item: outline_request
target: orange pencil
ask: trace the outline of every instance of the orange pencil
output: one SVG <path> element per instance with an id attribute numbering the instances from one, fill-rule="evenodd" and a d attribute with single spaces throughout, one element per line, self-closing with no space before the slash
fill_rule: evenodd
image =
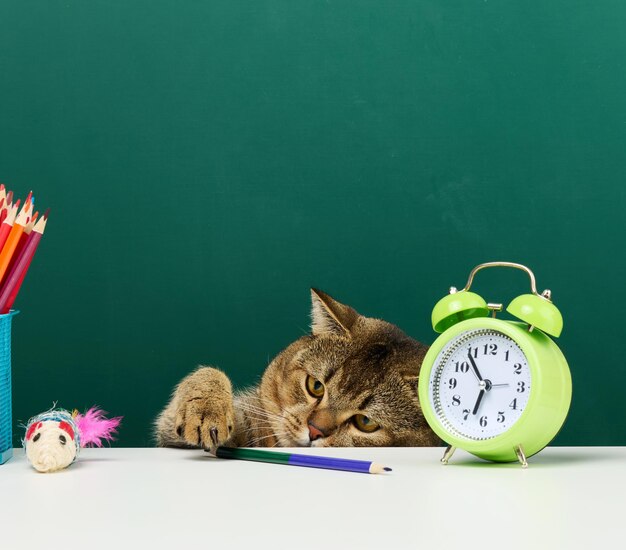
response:
<path id="1" fill-rule="evenodd" d="M 24 206 L 17 216 L 0 254 L 0 281 L 2 281 L 21 236 L 28 219 L 28 209 L 30 205 L 30 200 Z M 19 201 L 15 204 L 18 205 Z"/>
<path id="2" fill-rule="evenodd" d="M 39 214 L 37 211 L 29 220 L 25 226 L 22 234 L 19 240 L 8 267 L 8 272 L 10 272 L 15 262 L 19 257 L 23 248 L 26 244 L 32 231 Z"/>
<path id="3" fill-rule="evenodd" d="M 0 291 L 0 311 L 5 312 L 9 311 L 17 295 L 25 277 L 44 232 L 47 221 L 49 210 L 47 210 L 42 218 L 36 224 L 33 229 L 26 245 L 23 249 L 18 259 L 15 263 L 9 274 L 5 283 Z"/>

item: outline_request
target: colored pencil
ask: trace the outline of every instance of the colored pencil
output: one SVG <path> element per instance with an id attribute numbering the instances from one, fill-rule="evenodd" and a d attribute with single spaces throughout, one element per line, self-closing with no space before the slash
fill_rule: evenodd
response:
<path id="1" fill-rule="evenodd" d="M 22 250 L 26 244 L 37 220 L 39 213 L 36 211 L 25 226 L 12 257 L 6 272 L 10 273 L 15 263 L 18 259 L 20 255 Z"/>
<path id="2" fill-rule="evenodd" d="M 32 207 L 33 206 L 32 199 L 32 191 L 30 191 L 26 199 L 25 198 L 24 209 L 25 211 L 29 211 Z"/>
<path id="3" fill-rule="evenodd" d="M 13 201 L 14 193 L 6 188 L 4 184 L 0 184 L 0 313 L 8 313 L 17 296 L 30 265 L 44 232 L 48 216 L 48 211 L 38 220 L 39 213 L 34 211 L 35 198 L 31 190 L 20 209 L 21 200 Z"/>
<path id="4" fill-rule="evenodd" d="M 0 184 L 0 225 L 6 215 L 5 209 L 8 210 L 7 207 L 7 200 L 6 189 L 4 185 L 5 184 Z M 3 216 L 4 213 L 4 218 Z"/>
<path id="5" fill-rule="evenodd" d="M 35 225 L 18 259 L 15 263 L 0 291 L 0 311 L 4 313 L 8 312 L 22 283 L 45 229 L 48 216 L 48 210 L 44 215 Z"/>
<path id="6" fill-rule="evenodd" d="M 28 222 L 29 218 L 29 213 L 30 201 L 27 202 L 17 216 L 0 254 L 0 280 L 1 282 L 6 273 L 25 226 Z M 19 201 L 15 204 L 19 206 Z"/>
<path id="7" fill-rule="evenodd" d="M 268 463 L 307 467 L 314 468 L 329 469 L 361 473 L 376 474 L 392 471 L 390 468 L 372 462 L 348 459 L 333 458 L 321 456 L 305 455 L 293 453 L 287 453 L 245 448 L 239 448 L 217 447 L 216 456 L 220 458 L 264 462 Z"/>
<path id="8" fill-rule="evenodd" d="M 6 218 L 11 211 L 13 205 L 12 204 L 12 198 L 13 194 L 12 192 L 13 191 L 9 192 L 6 198 L 3 209 L 0 213 L 0 224 L 3 223 Z"/>
<path id="9" fill-rule="evenodd" d="M 12 229 L 17 213 L 19 202 L 15 205 L 9 208 L 8 214 L 5 219 L 0 226 L 0 249 L 1 251 Z"/>
<path id="10" fill-rule="evenodd" d="M 4 314 L 10 311 L 21 288 L 31 263 L 36 252 L 33 252 L 30 257 L 15 286 L 9 295 L 7 302 L 3 309 L 0 310 L 0 313 Z M 32 219 L 30 224 L 34 224 L 39 212 L 36 212 Z M 48 208 L 45 213 L 44 216 L 47 220 L 50 209 Z M 29 235 L 32 230 L 32 226 L 29 233 Z M 22 235 L 22 239 L 25 237 Z M 28 238 L 25 240 L 28 241 Z M 43 231 L 42 234 L 43 237 Z"/>

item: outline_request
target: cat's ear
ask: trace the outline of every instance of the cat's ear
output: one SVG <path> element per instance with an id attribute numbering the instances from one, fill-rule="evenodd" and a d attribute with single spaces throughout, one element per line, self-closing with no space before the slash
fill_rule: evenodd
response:
<path id="1" fill-rule="evenodd" d="M 343 336 L 350 336 L 352 327 L 360 315 L 350 307 L 338 302 L 322 291 L 313 288 L 311 289 L 312 305 L 311 315 L 312 323 L 312 332 L 314 336 L 325 334 L 333 334 Z"/>

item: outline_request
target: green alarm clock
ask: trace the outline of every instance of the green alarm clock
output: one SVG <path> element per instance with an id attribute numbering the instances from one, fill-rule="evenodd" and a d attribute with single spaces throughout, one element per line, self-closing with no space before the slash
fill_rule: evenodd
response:
<path id="1" fill-rule="evenodd" d="M 562 315 L 552 302 L 550 290 L 537 293 L 534 273 L 524 265 L 508 262 L 489 262 L 477 266 L 471 271 L 466 286 L 460 291 L 453 287 L 435 306 L 432 313 L 432 324 L 435 331 L 441 334 L 431 346 L 423 361 L 419 381 L 419 397 L 424 416 L 431 427 L 448 445 L 441 461 L 446 465 L 456 448 L 461 448 L 479 457 L 496 462 L 520 461 L 523 467 L 527 466 L 527 458 L 539 452 L 554 438 L 566 419 L 570 406 L 572 391 L 571 374 L 565 357 L 550 336 L 559 337 L 563 324 Z M 488 303 L 479 295 L 470 291 L 474 276 L 481 270 L 493 267 L 515 268 L 526 272 L 530 276 L 531 293 L 516 297 L 505 310 L 518 320 L 496 319 L 496 313 L 502 310 L 502 304 Z"/>

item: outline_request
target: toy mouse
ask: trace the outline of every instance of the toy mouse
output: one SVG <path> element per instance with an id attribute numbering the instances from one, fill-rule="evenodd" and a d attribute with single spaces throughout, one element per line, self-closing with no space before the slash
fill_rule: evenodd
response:
<path id="1" fill-rule="evenodd" d="M 104 411 L 94 406 L 89 409 L 84 415 L 75 410 L 71 413 L 66 410 L 53 408 L 30 419 L 26 427 L 26 435 L 22 442 L 28 459 L 37 471 L 46 473 L 60 470 L 66 468 L 76 460 L 81 447 L 92 446 L 101 447 L 103 440 L 111 442 L 123 417 L 107 419 Z"/>

